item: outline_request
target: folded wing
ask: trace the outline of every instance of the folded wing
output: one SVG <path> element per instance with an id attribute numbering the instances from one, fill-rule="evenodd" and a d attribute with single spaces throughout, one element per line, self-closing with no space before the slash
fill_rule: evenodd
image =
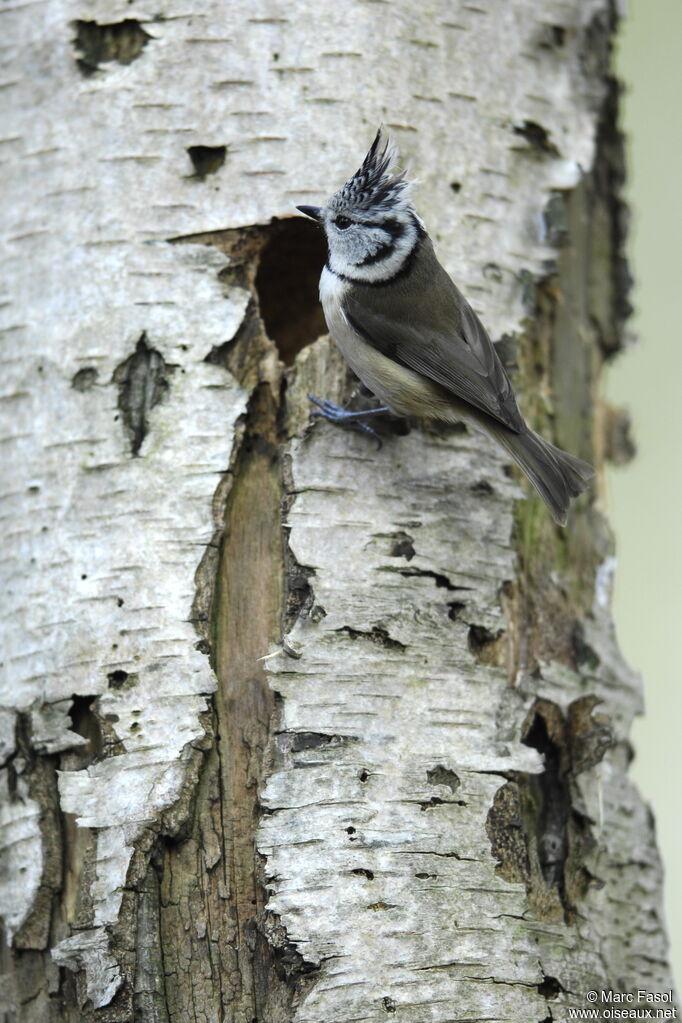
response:
<path id="1" fill-rule="evenodd" d="M 410 274 L 407 283 L 401 287 L 349 288 L 342 298 L 342 311 L 349 323 L 364 339 L 389 357 L 435 381 L 461 399 L 491 416 L 514 432 L 520 432 L 526 427 L 517 405 L 509 379 L 490 339 L 479 319 L 433 255 L 428 263 L 428 273 L 420 272 Z"/>

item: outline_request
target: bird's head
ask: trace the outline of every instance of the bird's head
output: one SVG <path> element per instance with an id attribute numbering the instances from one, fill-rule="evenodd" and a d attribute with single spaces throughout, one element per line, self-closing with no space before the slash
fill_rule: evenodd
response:
<path id="1" fill-rule="evenodd" d="M 325 230 L 328 246 L 328 266 L 336 275 L 364 283 L 384 283 L 400 272 L 425 230 L 409 200 L 409 184 L 403 173 L 393 174 L 390 169 L 397 155 L 395 147 L 384 135 L 380 128 L 362 164 L 352 177 L 320 207 L 297 206 L 301 212 L 320 223 Z"/>

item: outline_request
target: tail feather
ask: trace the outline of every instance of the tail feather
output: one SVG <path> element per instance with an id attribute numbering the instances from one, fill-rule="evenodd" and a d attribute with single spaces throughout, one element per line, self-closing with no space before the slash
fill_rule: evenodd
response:
<path id="1" fill-rule="evenodd" d="M 565 525 L 570 501 L 585 489 L 594 475 L 594 470 L 589 464 L 546 441 L 531 429 L 521 433 L 514 433 L 509 430 L 495 430 L 496 438 L 506 449 L 530 481 L 548 507 L 554 519 L 561 525 Z"/>

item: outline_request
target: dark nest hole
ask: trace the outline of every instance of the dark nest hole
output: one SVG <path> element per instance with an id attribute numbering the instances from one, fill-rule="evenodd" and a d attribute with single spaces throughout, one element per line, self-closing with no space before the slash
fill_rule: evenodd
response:
<path id="1" fill-rule="evenodd" d="M 298 352 L 327 331 L 324 315 L 319 300 L 319 280 L 326 258 L 326 243 L 323 230 L 318 226 L 302 217 L 272 222 L 269 238 L 261 252 L 256 280 L 260 312 L 268 335 L 277 345 L 280 356 L 285 365 L 292 365 Z"/>

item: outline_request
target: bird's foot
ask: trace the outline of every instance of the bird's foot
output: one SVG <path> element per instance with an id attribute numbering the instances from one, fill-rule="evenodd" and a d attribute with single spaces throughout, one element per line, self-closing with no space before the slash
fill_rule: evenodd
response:
<path id="1" fill-rule="evenodd" d="M 379 449 L 383 445 L 379 433 L 363 420 L 369 416 L 390 412 L 389 408 L 385 406 L 373 409 L 358 411 L 350 411 L 326 399 L 321 399 L 311 394 L 307 394 L 308 399 L 317 407 L 312 411 L 312 415 L 319 416 L 334 424 L 343 426 L 347 425 L 360 430 L 374 437 Z"/>

